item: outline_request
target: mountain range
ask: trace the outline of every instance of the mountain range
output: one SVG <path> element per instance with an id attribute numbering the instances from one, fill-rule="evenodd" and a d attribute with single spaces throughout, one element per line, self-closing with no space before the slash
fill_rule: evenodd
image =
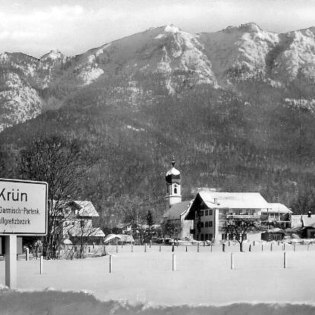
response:
<path id="1" fill-rule="evenodd" d="M 223 189 L 260 191 L 271 201 L 281 201 L 290 206 L 296 205 L 299 196 L 307 194 L 314 184 L 314 165 L 312 159 L 315 152 L 314 134 L 315 124 L 315 27 L 281 34 L 265 31 L 253 22 L 236 27 L 230 26 L 220 32 L 192 34 L 184 31 L 173 25 L 158 27 L 108 43 L 76 56 L 66 56 L 58 51 L 52 51 L 38 59 L 21 53 L 1 53 L 0 58 L 0 139 L 2 144 L 12 145 L 19 151 L 23 139 L 28 138 L 44 126 L 46 133 L 59 133 L 78 139 L 93 152 L 101 157 L 92 169 L 86 181 L 85 198 L 90 198 L 101 207 L 107 207 L 108 196 L 148 196 L 162 209 L 164 186 L 163 174 L 173 154 L 183 172 L 184 195 L 189 198 L 191 189 L 201 186 L 219 187 Z"/>

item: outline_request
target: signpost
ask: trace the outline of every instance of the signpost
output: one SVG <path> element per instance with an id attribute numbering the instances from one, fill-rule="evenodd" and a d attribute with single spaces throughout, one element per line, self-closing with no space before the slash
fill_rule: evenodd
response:
<path id="1" fill-rule="evenodd" d="M 0 235 L 5 235 L 5 284 L 11 288 L 16 288 L 17 261 L 16 263 L 17 245 L 17 235 L 46 235 L 47 231 L 48 209 L 48 184 L 44 182 L 28 181 L 5 179 L 0 179 Z"/>

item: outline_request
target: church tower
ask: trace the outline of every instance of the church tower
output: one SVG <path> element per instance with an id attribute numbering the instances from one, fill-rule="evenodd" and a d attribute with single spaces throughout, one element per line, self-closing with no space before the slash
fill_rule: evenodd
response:
<path id="1" fill-rule="evenodd" d="M 180 173 L 175 167 L 175 161 L 173 158 L 172 163 L 172 167 L 166 174 L 166 178 L 165 176 L 166 182 L 167 191 L 166 198 L 166 207 L 167 209 L 171 207 L 173 205 L 182 201 L 181 190 L 181 177 Z"/>

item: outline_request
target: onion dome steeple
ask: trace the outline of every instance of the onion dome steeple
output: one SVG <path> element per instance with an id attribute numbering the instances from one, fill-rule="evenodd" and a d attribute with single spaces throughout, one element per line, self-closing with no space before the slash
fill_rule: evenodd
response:
<path id="1" fill-rule="evenodd" d="M 180 182 L 181 184 L 181 178 L 180 171 L 175 168 L 175 161 L 173 158 L 172 163 L 172 168 L 167 172 L 165 177 L 167 189 L 167 193 L 166 197 L 167 203 L 167 208 L 173 205 L 174 204 L 182 201 L 181 192 L 181 187 Z"/>

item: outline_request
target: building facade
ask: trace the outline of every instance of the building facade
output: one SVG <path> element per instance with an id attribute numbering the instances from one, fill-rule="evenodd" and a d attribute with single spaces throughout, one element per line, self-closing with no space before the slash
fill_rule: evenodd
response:
<path id="1" fill-rule="evenodd" d="M 258 193 L 244 193 L 226 192 L 204 191 L 200 191 L 196 196 L 186 216 L 186 220 L 193 220 L 194 224 L 192 232 L 195 239 L 201 241 L 218 241 L 222 240 L 233 239 L 234 235 L 229 235 L 226 231 L 225 225 L 228 219 L 234 218 L 237 219 L 246 219 L 260 220 L 262 211 L 267 210 L 269 206 L 265 199 Z M 247 238 L 247 235 L 241 236 Z"/>

